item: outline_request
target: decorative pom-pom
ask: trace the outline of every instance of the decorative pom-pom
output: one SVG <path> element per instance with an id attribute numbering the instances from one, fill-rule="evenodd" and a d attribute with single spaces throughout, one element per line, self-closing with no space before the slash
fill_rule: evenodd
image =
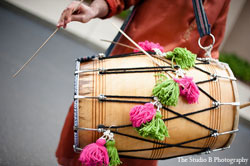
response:
<path id="1" fill-rule="evenodd" d="M 95 166 L 99 165 L 101 166 L 105 166 L 109 165 L 109 158 L 107 150 L 105 146 L 106 140 L 101 138 L 97 140 L 96 143 L 93 143 L 86 146 L 82 151 L 80 155 L 80 156 L 79 160 L 81 161 L 83 165 L 91 166 Z"/>
<path id="2" fill-rule="evenodd" d="M 142 127 L 136 129 L 141 136 L 146 137 L 153 138 L 151 139 L 163 140 L 166 138 L 164 137 L 169 137 L 168 131 L 166 126 L 164 122 L 161 118 L 162 116 L 160 111 L 157 111 L 157 112 L 154 118 L 149 122 L 145 124 L 142 124 Z"/>
<path id="3" fill-rule="evenodd" d="M 130 112 L 130 120 L 132 123 L 133 127 L 137 127 L 137 128 L 141 126 L 141 125 L 151 121 L 155 115 L 156 113 L 156 109 L 155 109 L 153 104 L 151 103 L 147 103 L 143 105 L 137 105 L 132 108 Z"/>
<path id="4" fill-rule="evenodd" d="M 140 47 L 141 47 L 146 51 L 155 51 L 152 49 L 156 48 L 163 52 L 164 48 L 158 43 L 150 42 L 147 40 L 143 42 L 140 42 L 138 43 Z M 138 52 L 138 50 L 134 50 L 134 52 Z"/>
<path id="5" fill-rule="evenodd" d="M 177 65 L 178 65 L 183 69 L 188 69 L 194 66 L 195 65 L 196 55 L 197 54 L 194 54 L 190 51 L 185 48 L 176 47 L 173 51 L 170 51 L 166 53 L 166 58 L 168 59 L 172 59 L 172 61 L 175 61 Z"/>
<path id="6" fill-rule="evenodd" d="M 163 104 L 169 106 L 176 106 L 178 102 L 178 98 L 180 93 L 178 83 L 171 79 L 169 79 L 165 76 L 163 75 L 159 75 L 163 77 L 159 81 L 155 86 L 152 91 L 154 96 L 158 97 L 159 101 Z"/>
<path id="7" fill-rule="evenodd" d="M 194 78 L 190 77 L 184 76 L 186 77 L 178 79 L 174 79 L 179 85 L 180 91 L 180 95 L 185 97 L 187 100 L 189 104 L 197 103 L 198 102 L 199 94 L 199 90 L 197 86 L 193 81 L 193 79 Z"/>
<path id="8" fill-rule="evenodd" d="M 110 159 L 109 162 L 109 166 L 116 166 L 122 163 L 120 160 L 117 149 L 115 146 L 115 141 L 113 140 L 109 140 L 108 142 L 107 140 L 106 147 L 108 152 L 109 158 Z"/>

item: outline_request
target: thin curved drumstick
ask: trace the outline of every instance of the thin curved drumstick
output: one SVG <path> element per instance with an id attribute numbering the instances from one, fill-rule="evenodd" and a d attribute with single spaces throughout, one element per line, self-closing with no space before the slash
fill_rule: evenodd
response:
<path id="1" fill-rule="evenodd" d="M 24 69 L 25 65 L 26 66 L 31 62 L 33 58 L 37 56 L 39 52 L 47 43 L 56 33 L 60 28 L 56 28 L 55 30 L 45 41 L 37 50 L 23 65 L 16 73 L 11 76 L 14 78 Z M 72 13 L 74 13 L 80 6 L 83 1 L 84 0 L 80 0 L 79 5 L 74 9 Z"/>
<path id="2" fill-rule="evenodd" d="M 240 105 L 240 109 L 242 109 L 246 107 L 249 107 L 250 106 L 250 102 L 247 102 L 247 103 Z"/>
<path id="3" fill-rule="evenodd" d="M 124 32 L 114 24 L 112 23 L 113 26 L 121 33 L 132 43 L 141 51 L 150 58 L 153 62 L 159 66 L 162 66 L 156 61 L 155 60 L 155 59 L 142 48 L 134 41 Z"/>
<path id="4" fill-rule="evenodd" d="M 102 41 L 111 43 L 119 45 L 125 47 L 135 50 L 140 50 L 138 48 L 134 47 L 121 43 L 113 41 L 103 39 L 99 39 Z"/>
<path id="5" fill-rule="evenodd" d="M 41 48 L 43 48 L 46 43 L 52 38 L 59 29 L 58 27 L 47 39 L 37 50 L 28 60 L 29 61 L 26 61 L 20 69 L 12 76 L 13 78 L 17 76 L 23 69 L 34 57 L 38 55 L 38 51 L 39 52 Z"/>
<path id="6" fill-rule="evenodd" d="M 129 45 L 118 42 L 110 41 L 111 40 L 99 39 L 102 41 L 116 44 L 124 47 L 136 50 L 140 50 L 138 48 L 130 46 Z M 151 55 L 151 56 L 159 59 L 165 62 L 170 65 L 172 64 L 167 60 L 160 56 L 159 57 L 156 53 L 156 55 Z"/>
<path id="7" fill-rule="evenodd" d="M 119 42 L 109 41 L 110 40 L 101 39 L 101 41 L 103 41 L 116 44 L 121 46 L 136 50 L 140 50 L 138 48 L 127 45 Z M 170 63 L 165 59 L 159 56 L 155 55 L 149 55 L 151 56 L 161 60 L 165 62 L 170 65 L 172 64 Z M 170 74 L 171 73 L 166 72 L 166 74 L 167 74 L 172 78 L 173 78 L 175 77 Z M 158 65 L 160 66 L 159 63 Z"/>

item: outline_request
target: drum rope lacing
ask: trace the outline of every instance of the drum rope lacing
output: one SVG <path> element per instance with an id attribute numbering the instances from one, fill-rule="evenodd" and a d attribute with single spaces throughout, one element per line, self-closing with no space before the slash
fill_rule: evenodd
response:
<path id="1" fill-rule="evenodd" d="M 169 71 L 175 72 L 175 70 L 170 67 L 172 66 L 159 66 L 155 67 L 147 67 L 127 68 L 122 68 L 102 69 L 88 69 L 75 71 L 75 74 L 79 73 L 95 72 L 99 72 L 99 74 L 109 74 L 136 73 L 146 72 Z M 122 54 L 114 56 L 109 57 L 105 57 L 103 54 L 96 56 L 86 57 L 78 59 L 79 62 L 85 62 L 90 61 L 97 58 L 100 60 L 115 58 L 125 57 L 130 56 L 143 55 L 143 53 L 141 52 L 135 52 L 137 53 Z M 232 80 L 236 80 L 236 78 L 232 77 L 223 76 L 217 75 L 213 73 L 208 72 L 196 66 L 194 66 L 194 68 L 203 72 L 209 75 L 214 79 L 219 78 L 223 78 Z M 198 58 L 196 59 L 200 61 L 199 63 L 195 63 L 195 65 L 200 65 L 209 64 L 211 63 L 209 59 L 200 59 Z M 150 54 L 154 57 L 162 60 L 170 65 L 171 65 L 171 63 L 159 56 L 155 55 L 155 52 L 147 52 Z M 153 69 L 162 69 L 160 70 L 151 70 Z M 178 67 L 178 65 L 175 65 L 174 68 Z M 163 70 L 162 68 L 167 68 Z"/>
<path id="2" fill-rule="evenodd" d="M 100 124 L 97 129 L 92 129 L 75 126 L 74 129 L 76 133 L 78 129 L 79 130 L 89 130 L 101 132 L 105 131 L 107 129 L 116 129 L 111 131 L 114 132 L 112 133 L 124 136 L 143 141 L 153 143 L 162 146 L 158 147 L 132 150 L 120 150 L 117 152 L 132 152 L 152 150 L 167 148 L 173 147 L 193 149 L 199 149 L 200 151 L 193 153 L 187 154 L 185 155 L 205 153 L 209 153 L 213 151 L 223 150 L 228 147 L 224 147 L 219 149 L 212 150 L 208 147 L 201 147 L 185 146 L 185 144 L 197 141 L 211 137 L 216 137 L 220 135 L 236 133 L 239 129 L 224 132 L 220 133 L 215 129 L 213 129 L 186 116 L 193 115 L 199 113 L 215 109 L 222 105 L 228 104 L 229 105 L 240 105 L 236 102 L 230 103 L 221 103 L 215 99 L 204 90 L 198 86 L 199 90 L 204 94 L 211 100 L 212 100 L 213 106 L 211 107 L 192 112 L 184 114 L 181 114 L 173 110 L 166 107 L 161 108 L 176 115 L 176 116 L 169 118 L 162 119 L 166 121 L 172 120 L 178 118 L 183 118 L 210 131 L 209 135 L 191 140 L 175 144 L 171 144 L 149 140 L 144 138 L 122 133 L 117 130 L 120 128 L 131 127 L 132 124 L 115 126 L 116 125 L 107 126 Z M 146 103 L 149 101 L 129 100 L 121 100 L 124 99 L 149 99 L 153 100 L 153 96 L 129 96 L 109 95 L 105 95 L 101 94 L 98 96 L 82 96 L 75 94 L 74 99 L 77 100 L 82 98 L 97 99 L 102 102 L 111 102 L 134 103 Z M 99 71 L 99 74 L 119 74 L 128 72 L 131 73 L 139 72 L 143 72 L 144 68 L 148 72 L 154 71 L 154 72 L 158 71 L 162 71 L 170 66 L 161 66 L 159 67 L 148 67 L 126 68 L 119 68 L 96 70 L 92 71 Z M 215 81 L 219 78 L 224 78 L 232 80 L 236 80 L 235 78 L 220 76 L 211 73 L 200 68 L 196 66 L 194 68 L 212 77 L 212 78 L 207 80 L 196 82 L 196 84 L 201 84 L 213 81 Z M 116 56 L 108 57 L 102 56 L 98 58 L 99 60 L 130 56 L 143 54 L 140 52 L 135 54 L 124 54 Z M 90 58 L 81 58 L 76 61 L 81 62 L 92 60 L 97 58 L 95 55 Z M 196 63 L 196 65 L 209 64 L 209 61 L 199 59 L 200 63 Z M 79 76 L 82 73 L 76 70 L 75 75 Z M 124 157 L 134 158 L 134 157 L 123 155 L 119 156 Z M 81 148 L 75 147 L 76 150 L 81 150 Z M 172 158 L 177 156 L 167 157 L 168 158 Z M 158 68 L 160 70 L 153 70 Z M 89 69 L 88 72 L 92 72 Z M 158 159 L 164 159 L 163 157 Z M 143 159 L 148 159 L 146 158 L 140 158 Z M 172 72 L 174 70 L 169 70 Z M 157 159 L 156 157 L 152 159 Z"/>

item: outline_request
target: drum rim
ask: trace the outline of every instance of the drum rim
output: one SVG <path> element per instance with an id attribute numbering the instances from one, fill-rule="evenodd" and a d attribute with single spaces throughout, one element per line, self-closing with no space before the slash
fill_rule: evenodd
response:
<path id="1" fill-rule="evenodd" d="M 78 152 L 77 147 L 79 147 L 79 131 L 77 130 L 75 130 L 78 126 L 79 124 L 78 118 L 79 112 L 79 99 L 75 99 L 74 97 L 74 144 L 73 147 L 75 152 Z M 80 94 L 79 93 L 79 74 L 75 74 L 74 77 L 74 95 Z M 80 67 L 80 60 L 78 59 L 74 62 L 76 63 L 75 67 L 75 71 L 79 71 Z"/>
<path id="2" fill-rule="evenodd" d="M 235 106 L 235 117 L 233 126 L 232 130 L 234 130 L 238 129 L 239 121 L 239 114 L 240 106 Z M 235 102 L 239 102 L 240 101 L 239 99 L 239 95 L 236 81 L 232 81 L 232 85 L 234 93 Z M 229 147 L 231 145 L 235 138 L 236 134 L 237 133 L 234 133 L 230 135 L 232 136 L 228 139 L 228 140 L 226 144 L 225 143 L 224 147 Z M 229 73 L 231 77 L 234 77 L 234 75 L 231 69 L 227 63 L 224 63 L 226 67 L 226 69 Z"/>

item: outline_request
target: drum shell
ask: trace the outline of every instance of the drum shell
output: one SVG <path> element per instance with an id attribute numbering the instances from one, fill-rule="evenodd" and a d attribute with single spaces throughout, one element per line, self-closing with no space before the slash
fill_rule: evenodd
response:
<path id="1" fill-rule="evenodd" d="M 93 60 L 86 62 L 80 63 L 80 70 L 93 70 L 96 72 L 88 72 L 79 75 L 79 95 L 90 96 L 98 96 L 101 94 L 108 95 L 131 96 L 152 96 L 152 90 L 159 77 L 155 75 L 161 72 L 124 73 L 110 74 L 101 74 L 95 70 L 101 69 L 126 68 L 155 66 L 153 62 L 144 55 L 111 58 L 100 60 Z M 79 99 L 77 117 L 77 126 L 87 128 L 98 128 L 98 125 L 112 126 L 132 124 L 129 120 L 129 111 L 136 103 L 104 102 L 95 99 Z M 195 149 L 176 147 L 161 148 L 162 145 L 146 142 L 121 135 L 115 134 L 116 146 L 119 151 L 147 149 L 150 148 L 155 148 L 155 150 L 151 150 L 128 152 L 119 152 L 120 155 L 129 156 L 134 158 L 157 159 L 161 159 L 168 158 L 190 154 L 200 151 L 199 149 Z M 191 115 L 187 117 L 206 126 L 217 130 L 220 132 L 230 131 L 238 128 L 238 107 L 230 105 L 224 105 L 215 109 Z M 179 117 L 165 122 L 171 136 L 163 141 L 153 141 L 171 144 L 176 144 L 200 138 L 209 135 L 210 131 L 184 118 Z M 227 79 L 216 79 L 218 80 L 199 84 L 200 87 L 215 99 L 223 103 L 234 102 L 238 102 L 238 96 L 235 82 Z M 213 101 L 204 94 L 200 92 L 199 100 L 197 104 L 188 104 L 186 100 L 180 96 L 177 106 L 168 108 L 181 114 L 185 114 L 211 107 L 213 106 Z M 184 144 L 186 146 L 216 149 L 230 145 L 232 141 L 234 134 L 229 134 L 216 137 L 211 137 Z M 103 134 L 93 131 L 86 131 L 80 130 L 77 134 L 78 140 L 77 145 L 81 148 L 97 140 Z M 219 68 L 214 65 L 204 64 L 199 64 L 198 67 L 210 73 L 226 76 L 234 76 L 228 66 L 226 69 Z M 186 71 L 186 75 L 193 77 L 195 82 L 211 79 L 211 76 L 194 68 Z M 140 137 L 133 127 L 129 127 L 117 129 L 119 132 L 133 136 Z M 178 115 L 162 109 L 161 112 L 164 118 L 176 117 Z M 154 59 L 164 66 L 169 66 L 169 64 L 156 58 Z M 140 101 L 151 101 L 144 99 L 140 99 Z M 135 100 L 133 99 L 125 99 L 128 100 Z"/>

